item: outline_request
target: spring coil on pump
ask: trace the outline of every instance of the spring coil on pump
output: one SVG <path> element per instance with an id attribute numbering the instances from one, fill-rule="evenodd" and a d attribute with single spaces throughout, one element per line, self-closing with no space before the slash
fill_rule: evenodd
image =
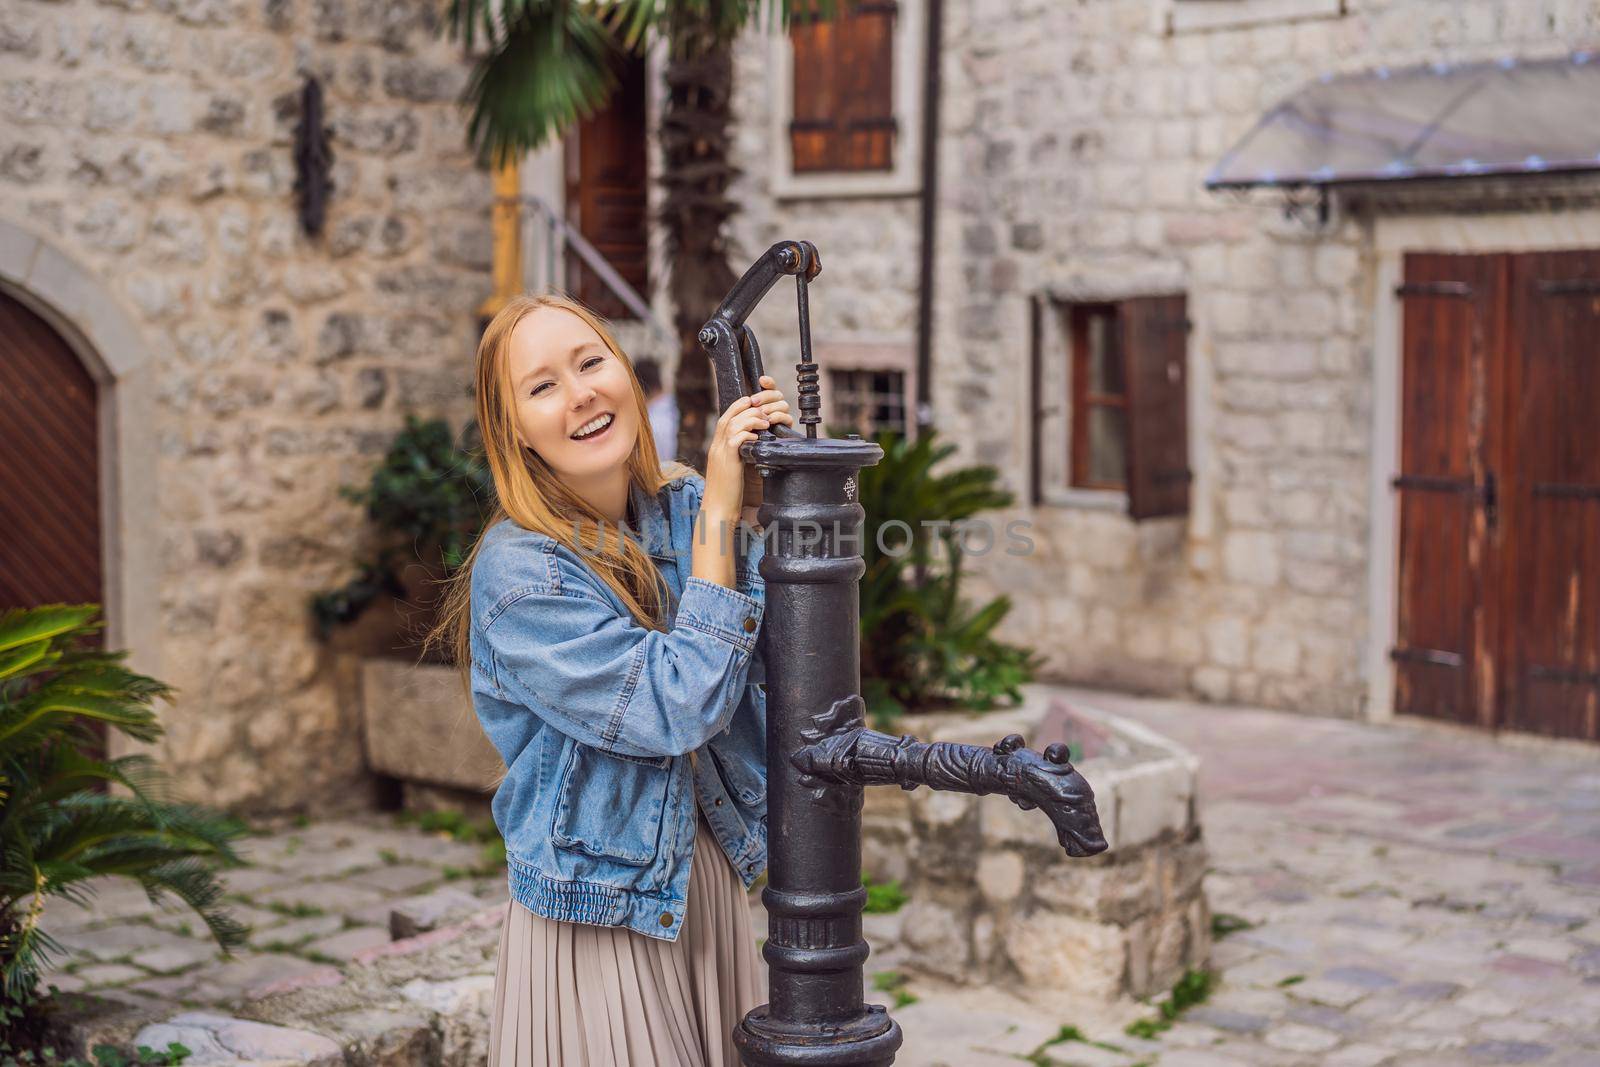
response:
<path id="1" fill-rule="evenodd" d="M 816 429 L 821 420 L 820 378 L 818 364 L 813 360 L 809 315 L 808 282 L 804 273 L 796 275 L 800 349 L 801 359 L 796 365 L 798 404 L 801 413 L 800 422 L 805 428 L 805 437 L 814 439 L 817 435 Z"/>

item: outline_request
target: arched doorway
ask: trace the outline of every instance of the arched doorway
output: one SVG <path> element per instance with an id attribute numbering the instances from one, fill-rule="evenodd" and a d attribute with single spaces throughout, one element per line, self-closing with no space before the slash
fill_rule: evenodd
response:
<path id="1" fill-rule="evenodd" d="M 102 565 L 98 388 L 74 351 L 47 322 L 13 298 L 0 291 L 0 457 L 0 530 L 0 609 L 55 602 L 103 603 L 105 599 Z"/>

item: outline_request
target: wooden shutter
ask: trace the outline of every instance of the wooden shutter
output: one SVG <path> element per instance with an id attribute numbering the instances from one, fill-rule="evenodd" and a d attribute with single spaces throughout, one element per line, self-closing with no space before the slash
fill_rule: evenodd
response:
<path id="1" fill-rule="evenodd" d="M 896 123 L 893 111 L 893 37 L 898 5 L 892 0 L 860 0 L 830 20 L 797 18 L 790 34 L 793 45 L 793 114 L 790 131 L 794 173 L 892 171 Z"/>
<path id="2" fill-rule="evenodd" d="M 1127 394 L 1128 460 L 1127 485 L 1130 514 L 1135 520 L 1188 513 L 1190 474 L 1187 451 L 1187 343 L 1189 327 L 1185 295 L 1134 298 L 1121 303 L 1118 308 Z"/>

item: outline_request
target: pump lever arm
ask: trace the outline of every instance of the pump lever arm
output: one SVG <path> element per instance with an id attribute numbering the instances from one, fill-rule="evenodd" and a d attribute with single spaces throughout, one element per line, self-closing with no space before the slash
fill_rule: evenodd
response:
<path id="1" fill-rule="evenodd" d="M 746 321 L 757 305 L 783 277 L 797 275 L 810 281 L 820 273 L 820 259 L 814 245 L 807 241 L 785 240 L 774 244 L 750 267 L 728 293 L 713 316 L 699 331 L 698 340 L 712 362 L 717 388 L 717 411 L 722 411 L 738 397 L 753 395 L 764 372 L 758 344 Z M 780 436 L 799 436 L 781 426 L 774 431 L 784 431 Z"/>

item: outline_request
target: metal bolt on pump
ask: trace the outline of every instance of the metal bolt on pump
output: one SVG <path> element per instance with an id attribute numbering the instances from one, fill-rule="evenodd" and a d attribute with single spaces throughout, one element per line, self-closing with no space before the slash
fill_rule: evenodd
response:
<path id="1" fill-rule="evenodd" d="M 733 1035 L 746 1067 L 889 1067 L 903 1036 L 882 1005 L 864 1003 L 863 968 L 870 949 L 862 937 L 861 814 L 864 785 L 890 784 L 982 794 L 1003 793 L 1024 809 L 1040 808 L 1055 826 L 1059 843 L 1070 856 L 1088 856 L 1106 849 L 1090 786 L 1070 764 L 1066 745 L 1052 744 L 1040 754 L 1025 747 L 1021 735 L 1010 735 L 989 747 L 895 737 L 866 728 L 860 687 L 858 583 L 866 567 L 857 549 L 866 513 L 857 498 L 857 472 L 879 462 L 883 451 L 870 440 L 820 438 L 820 375 L 811 348 L 808 287 L 821 270 L 817 250 L 809 241 L 780 241 L 747 270 L 697 336 L 715 368 L 719 409 L 756 391 L 764 368 L 748 315 L 783 276 L 796 277 L 799 318 L 798 406 L 803 433 L 777 425 L 743 449 L 766 482 L 760 517 L 767 548 L 760 570 L 767 587 L 762 641 L 766 667 L 769 858 L 769 881 L 763 895 L 770 926 L 763 953 L 769 967 L 769 1000 L 746 1015 Z"/>

